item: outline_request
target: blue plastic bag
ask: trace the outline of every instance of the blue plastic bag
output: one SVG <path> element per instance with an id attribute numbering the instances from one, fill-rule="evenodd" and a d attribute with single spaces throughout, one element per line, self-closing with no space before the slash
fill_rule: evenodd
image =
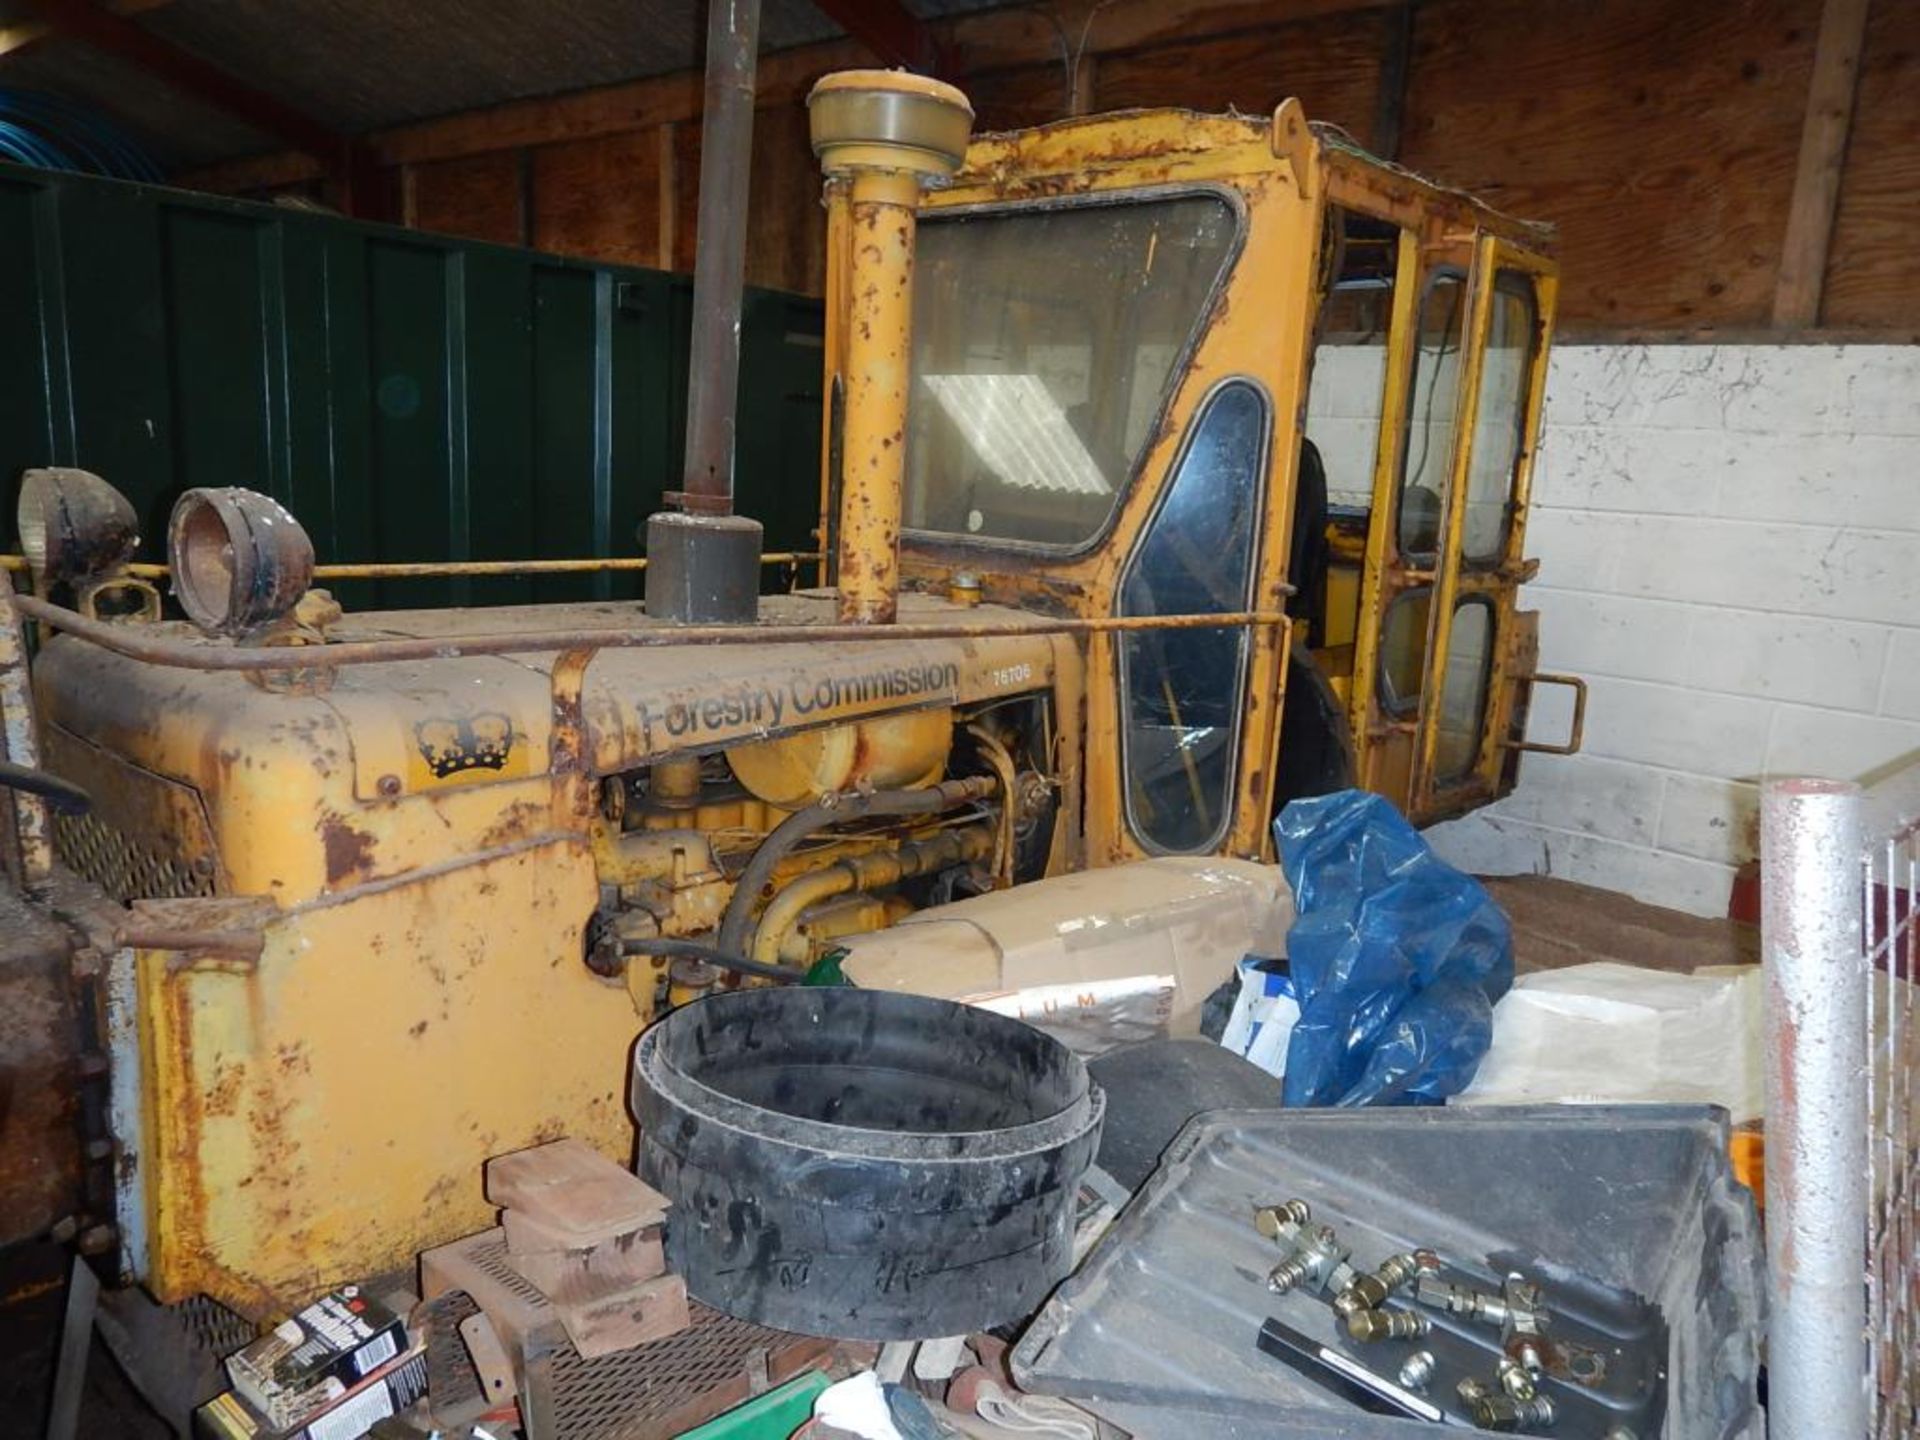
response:
<path id="1" fill-rule="evenodd" d="M 1287 1105 L 1435 1104 L 1467 1087 L 1491 1041 L 1493 1004 L 1512 986 L 1512 935 L 1508 919 L 1478 882 L 1440 861 L 1399 812 L 1380 796 L 1353 790 L 1290 802 L 1275 822 L 1275 836 L 1298 915 L 1288 938 L 1289 973 L 1301 1013 L 1288 1045 L 1282 1097 Z"/>

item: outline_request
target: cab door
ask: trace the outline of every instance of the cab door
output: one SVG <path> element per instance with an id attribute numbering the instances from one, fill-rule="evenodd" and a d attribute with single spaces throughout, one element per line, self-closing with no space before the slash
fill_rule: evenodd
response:
<path id="1" fill-rule="evenodd" d="M 1414 232 L 1400 230 L 1385 385 L 1382 395 L 1371 504 L 1360 590 L 1349 706 L 1357 782 L 1413 815 L 1425 693 L 1431 677 L 1434 603 L 1461 362 L 1469 330 L 1469 281 L 1474 252 L 1470 239 L 1423 243 Z"/>
<path id="2" fill-rule="evenodd" d="M 1438 560 L 1409 811 L 1418 824 L 1438 820 L 1489 802 L 1513 787 L 1521 748 L 1575 750 L 1585 689 L 1578 680 L 1536 674 L 1537 615 L 1517 608 L 1518 589 L 1538 568 L 1524 557 L 1525 528 L 1557 283 L 1552 268 L 1536 256 L 1484 235 L 1475 244 L 1451 453 L 1436 535 Z M 1528 746 L 1522 738 L 1532 685 L 1549 681 L 1576 686 L 1576 732 L 1566 746 Z"/>
<path id="3" fill-rule="evenodd" d="M 1512 789 L 1521 748 L 1568 750 L 1574 746 L 1528 746 L 1521 738 L 1533 683 L 1580 683 L 1535 673 L 1537 617 L 1516 607 L 1517 590 L 1535 567 L 1524 559 L 1525 522 L 1556 286 L 1550 264 L 1487 235 L 1423 245 L 1403 233 L 1395 321 L 1395 353 L 1383 417 L 1351 706 L 1362 784 L 1391 798 L 1421 825 L 1461 813 Z"/>

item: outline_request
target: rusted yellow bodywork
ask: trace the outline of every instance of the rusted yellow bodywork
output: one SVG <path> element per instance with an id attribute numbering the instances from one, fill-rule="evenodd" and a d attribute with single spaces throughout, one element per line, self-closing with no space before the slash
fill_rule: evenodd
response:
<path id="1" fill-rule="evenodd" d="M 587 666 L 580 692 L 577 768 L 558 752 L 552 687 L 559 656 L 474 657 L 345 668 L 323 693 L 271 693 L 243 677 L 150 666 L 67 637 L 51 640 L 34 670 L 40 719 L 55 766 L 92 788 L 103 832 L 170 848 L 179 873 L 213 896 L 263 897 L 237 915 L 227 898 L 175 899 L 167 908 L 172 929 L 257 932 L 260 953 L 149 951 L 137 957 L 142 1124 L 125 1157 L 139 1172 L 147 1285 L 164 1300 L 205 1292 L 258 1316 L 328 1282 L 405 1266 L 418 1249 L 489 1223 L 478 1169 L 485 1156 L 567 1133 L 624 1157 L 632 1139 L 623 1101 L 629 1047 L 644 1022 L 624 984 L 586 969 L 580 940 L 610 866 L 595 863 L 598 811 L 577 803 L 580 782 L 678 756 L 919 706 L 931 715 L 1053 685 L 1061 667 L 1077 668 L 1073 643 L 1037 630 L 1038 617 L 986 606 L 965 612 L 990 635 L 937 642 L 877 637 L 876 643 L 604 651 Z M 358 616 L 335 627 L 335 640 L 591 623 L 617 607 L 579 606 Z M 831 594 L 769 598 L 764 608 L 773 623 L 831 622 Z M 907 596 L 906 620 L 957 611 L 945 601 Z M 1059 865 L 1073 865 L 1078 837 L 1062 826 Z"/>
<path id="2" fill-rule="evenodd" d="M 479 1170 L 485 1157 L 568 1132 L 624 1159 L 632 1131 L 621 1104 L 630 1046 L 654 1002 L 655 972 L 608 979 L 582 963 L 588 923 L 615 893 L 632 936 L 655 939 L 711 934 L 747 855 L 815 787 L 929 783 L 952 746 L 966 746 L 1001 806 L 853 832 L 784 860 L 774 873 L 756 959 L 802 961 L 834 936 L 888 923 L 905 904 L 894 882 L 949 865 L 1013 879 L 1013 795 L 1036 786 L 1058 807 L 1038 862 L 1049 875 L 1148 855 L 1129 821 L 1119 753 L 1118 590 L 1204 397 L 1231 377 L 1257 383 L 1273 413 L 1250 603 L 1217 621 L 1247 630 L 1248 668 L 1225 825 L 1211 853 L 1269 859 L 1288 655 L 1289 547 L 1330 206 L 1397 225 L 1400 269 L 1370 529 L 1353 540 L 1348 630 L 1307 642 L 1350 658 L 1332 678 L 1348 709 L 1358 776 L 1426 820 L 1484 801 L 1509 780 L 1531 663 L 1531 628 L 1513 610 L 1554 280 L 1539 232 L 1348 148 L 1286 104 L 1267 120 L 1147 111 L 980 138 L 929 211 L 962 214 L 1203 189 L 1230 202 L 1239 236 L 1114 515 L 1096 543 L 1068 555 L 900 530 L 896 453 L 890 514 L 840 515 L 840 589 L 765 599 L 760 624 L 785 627 L 779 643 L 615 647 L 614 632 L 654 626 L 628 604 L 346 616 L 325 639 L 349 663 L 254 674 L 181 668 L 185 626 L 130 626 L 175 648 L 143 655 L 69 619 L 33 668 L 49 764 L 92 790 L 98 813 L 66 837 L 65 858 L 121 898 L 167 894 L 168 946 L 140 948 L 130 970 L 139 1062 L 121 1165 L 130 1268 L 164 1300 L 204 1292 L 261 1317 L 327 1284 L 406 1265 L 417 1250 L 489 1223 Z M 1461 487 L 1473 435 L 1461 419 L 1442 563 L 1426 574 L 1396 551 L 1392 528 L 1420 277 L 1445 262 L 1473 275 L 1462 416 L 1469 412 L 1494 269 L 1519 269 L 1536 281 L 1543 327 L 1534 359 L 1508 546 L 1495 567 L 1460 565 Z M 859 326 L 897 325 L 907 294 L 902 257 L 860 251 L 911 197 L 830 181 L 823 551 L 837 433 L 851 454 L 896 450 L 905 357 L 855 376 Z M 1434 584 L 1437 615 L 1459 594 L 1483 593 L 1500 609 L 1502 653 L 1472 777 L 1443 787 L 1432 774 L 1437 715 L 1385 716 L 1374 693 L 1382 617 L 1398 592 Z M 1037 774 L 1019 774 L 990 707 L 1028 701 L 1045 710 Z M 897 573 L 899 626 L 825 644 L 795 638 L 807 629 L 888 618 Z M 740 750 L 739 787 L 702 787 L 700 764 Z M 1426 637 L 1427 695 L 1440 693 L 1447 632 Z M 634 774 L 650 774 L 645 814 L 621 813 Z M 905 713 L 923 719 L 861 730 L 857 722 Z M 500 636 L 556 637 L 527 652 Z M 900 284 L 884 294 L 861 288 L 876 273 Z"/>

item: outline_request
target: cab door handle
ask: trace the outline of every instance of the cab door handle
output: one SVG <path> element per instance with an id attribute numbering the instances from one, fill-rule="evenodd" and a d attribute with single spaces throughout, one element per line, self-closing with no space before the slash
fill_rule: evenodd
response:
<path id="1" fill-rule="evenodd" d="M 1521 751 L 1565 756 L 1577 753 L 1582 745 L 1588 688 L 1585 680 L 1580 677 L 1556 673 L 1536 672 L 1524 678 L 1529 685 L 1542 684 L 1553 684 L 1571 687 L 1574 692 L 1574 708 L 1568 740 L 1561 745 L 1521 740 L 1504 739 L 1499 743 L 1506 748 Z"/>

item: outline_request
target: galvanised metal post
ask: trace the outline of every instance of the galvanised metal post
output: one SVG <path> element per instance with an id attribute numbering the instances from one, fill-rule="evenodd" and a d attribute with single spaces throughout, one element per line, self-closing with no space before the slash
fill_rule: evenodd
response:
<path id="1" fill-rule="evenodd" d="M 1769 1431 L 1775 1440 L 1854 1440 L 1867 1434 L 1865 1248 L 1867 1208 L 1866 977 L 1862 946 L 1863 829 L 1861 788 L 1849 783 L 1795 777 L 1767 782 L 1762 793 L 1762 930 L 1765 1000 L 1766 1162 L 1765 1166 L 1769 1307 Z"/>

